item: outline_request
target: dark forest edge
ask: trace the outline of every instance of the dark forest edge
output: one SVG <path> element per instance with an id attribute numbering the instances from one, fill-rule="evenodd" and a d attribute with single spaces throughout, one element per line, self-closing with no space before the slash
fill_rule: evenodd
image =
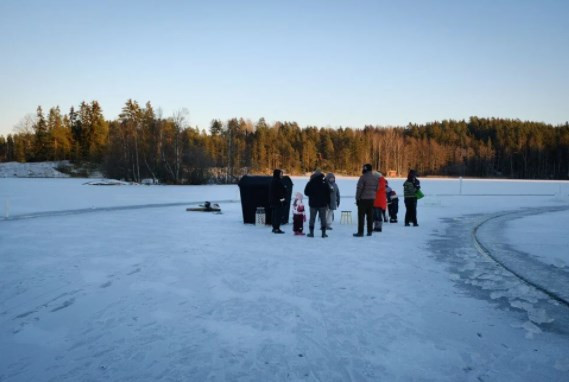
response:
<path id="1" fill-rule="evenodd" d="M 52 107 L 45 116 L 42 107 L 37 108 L 36 115 L 23 120 L 12 135 L 0 136 L 0 162 L 32 162 L 70 160 L 78 168 L 99 168 L 106 177 L 137 182 L 149 178 L 168 184 L 234 183 L 244 173 L 271 173 L 273 168 L 281 168 L 291 175 L 305 174 L 317 168 L 343 175 L 358 175 L 362 163 L 369 163 L 386 174 L 404 175 L 410 167 L 416 169 L 421 176 L 499 177 L 517 179 L 569 179 L 569 123 L 556 126 L 544 123 L 509 119 L 471 117 L 467 120 L 446 120 L 422 124 L 410 124 L 404 127 L 366 126 L 362 129 L 301 127 L 296 122 L 276 122 L 270 125 L 262 118 L 255 123 L 241 118 L 234 118 L 227 121 L 213 120 L 207 132 L 187 125 L 187 112 L 182 110 L 167 118 L 157 115 L 149 101 L 143 108 L 134 100 L 127 100 L 117 120 L 105 120 L 98 101 L 85 102 L 63 115 L 58 107 Z"/>

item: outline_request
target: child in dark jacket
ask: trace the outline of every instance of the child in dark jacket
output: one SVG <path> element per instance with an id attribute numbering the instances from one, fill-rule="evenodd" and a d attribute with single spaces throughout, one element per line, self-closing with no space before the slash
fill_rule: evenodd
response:
<path id="1" fill-rule="evenodd" d="M 397 217 L 399 206 L 399 199 L 397 194 L 396 191 L 391 188 L 392 187 L 386 186 L 386 190 L 388 209 L 390 219 L 390 223 L 396 223 L 398 222 Z"/>

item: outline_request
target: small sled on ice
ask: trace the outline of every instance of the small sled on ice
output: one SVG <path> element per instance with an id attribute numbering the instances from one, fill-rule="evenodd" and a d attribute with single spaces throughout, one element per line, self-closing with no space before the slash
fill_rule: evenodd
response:
<path id="1" fill-rule="evenodd" d="M 198 207 L 194 207 L 186 208 L 186 211 L 195 212 L 211 212 L 219 214 L 221 214 L 221 208 L 218 203 L 213 203 L 213 204 L 207 201 L 203 204 L 198 205 Z"/>

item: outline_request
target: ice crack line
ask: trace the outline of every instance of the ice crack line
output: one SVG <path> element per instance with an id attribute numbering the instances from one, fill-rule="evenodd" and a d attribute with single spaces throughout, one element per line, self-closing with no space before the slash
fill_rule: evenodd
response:
<path id="1" fill-rule="evenodd" d="M 532 287 L 538 290 L 559 303 L 569 308 L 569 299 L 566 298 L 551 290 L 517 271 L 503 261 L 491 250 L 486 246 L 482 242 L 478 235 L 479 229 L 484 225 L 494 220 L 506 217 L 512 218 L 517 217 L 524 216 L 528 214 L 532 214 L 558 212 L 568 210 L 569 208 L 565 206 L 563 207 L 556 207 L 542 208 L 544 207 L 529 210 L 508 212 L 492 215 L 476 225 L 471 232 L 474 244 L 479 253 L 486 256 L 523 282 Z"/>
<path id="2" fill-rule="evenodd" d="M 0 221 L 6 221 L 30 219 L 46 217 L 66 216 L 99 212 L 119 211 L 126 210 L 133 210 L 151 208 L 160 208 L 180 206 L 191 205 L 197 205 L 204 202 L 200 201 L 198 202 L 186 202 L 166 203 L 162 203 L 138 205 L 125 206 L 105 207 L 96 207 L 80 209 L 56 211 L 50 211 L 16 215 L 9 217 L 0 218 Z M 238 203 L 240 200 L 214 200 L 210 203 Z"/>

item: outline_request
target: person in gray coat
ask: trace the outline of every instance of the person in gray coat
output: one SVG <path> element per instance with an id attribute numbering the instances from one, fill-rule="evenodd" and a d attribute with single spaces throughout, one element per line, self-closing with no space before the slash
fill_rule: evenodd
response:
<path id="1" fill-rule="evenodd" d="M 356 203 L 358 207 L 358 232 L 352 235 L 355 237 L 362 237 L 364 230 L 364 220 L 367 219 L 367 236 L 371 236 L 373 229 L 373 204 L 375 199 L 379 181 L 379 179 L 372 171 L 372 164 L 365 164 L 363 167 L 362 174 L 358 181 L 356 192 Z"/>
<path id="2" fill-rule="evenodd" d="M 326 221 L 327 229 L 330 230 L 333 228 L 331 226 L 334 219 L 334 211 L 339 207 L 340 203 L 340 192 L 338 187 L 335 181 L 335 175 L 331 172 L 326 175 L 325 178 L 330 189 L 330 201 L 327 212 L 326 217 Z"/>

